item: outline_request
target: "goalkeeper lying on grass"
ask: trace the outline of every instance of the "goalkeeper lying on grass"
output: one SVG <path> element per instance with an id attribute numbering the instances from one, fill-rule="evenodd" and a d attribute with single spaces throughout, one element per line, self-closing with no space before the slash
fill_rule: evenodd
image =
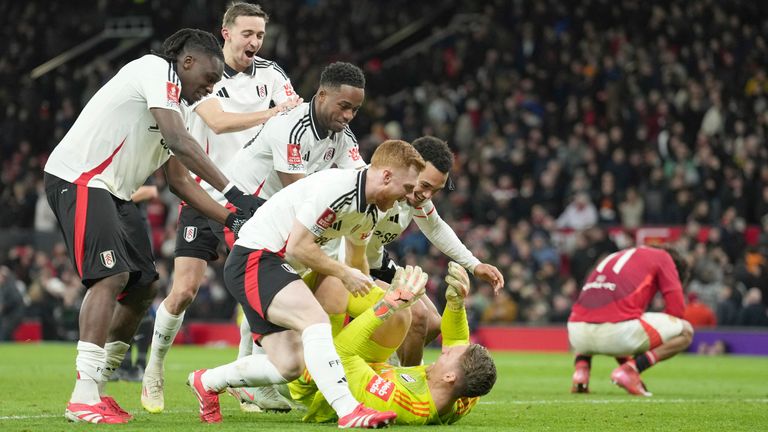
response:
<path id="1" fill-rule="evenodd" d="M 372 306 L 359 315 L 334 338 L 337 351 L 345 370 L 350 389 L 355 397 L 367 406 L 380 410 L 391 410 L 398 414 L 397 420 L 399 424 L 419 425 L 430 424 L 452 424 L 467 414 L 481 396 L 489 392 L 496 381 L 496 368 L 490 355 L 484 347 L 469 343 L 469 330 L 463 301 L 469 289 L 469 280 L 465 269 L 451 261 L 446 281 L 449 285 L 446 294 L 447 304 L 441 323 L 443 342 L 442 352 L 437 361 L 429 365 L 410 367 L 395 367 L 388 364 L 374 362 L 387 357 L 398 347 L 387 347 L 376 335 L 386 335 L 385 339 L 403 339 L 407 328 L 407 309 L 424 294 L 427 277 L 418 266 L 399 269 L 385 295 Z M 310 422 L 327 422 L 336 420 L 335 413 L 313 385 L 306 371 L 303 376 L 289 385 L 293 397 L 309 409 L 303 420 Z M 406 315 L 406 324 L 396 317 Z"/>

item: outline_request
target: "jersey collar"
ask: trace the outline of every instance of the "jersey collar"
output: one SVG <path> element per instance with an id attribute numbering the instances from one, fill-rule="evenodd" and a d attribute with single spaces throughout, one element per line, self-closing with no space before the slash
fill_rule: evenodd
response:
<path id="1" fill-rule="evenodd" d="M 315 109 L 315 100 L 316 96 L 313 96 L 309 104 L 310 106 L 309 112 L 311 128 L 316 140 L 320 141 L 322 139 L 319 132 L 320 130 L 319 125 L 317 122 L 317 115 Z M 325 130 L 326 138 L 334 139 L 335 132 Z"/>
<path id="2" fill-rule="evenodd" d="M 237 75 L 239 72 L 231 67 L 225 63 L 224 66 L 224 78 L 231 78 Z M 250 66 L 243 71 L 242 73 L 252 76 L 255 74 L 255 64 L 252 62 Z"/>
<path id="3" fill-rule="evenodd" d="M 368 168 L 366 168 L 359 171 L 357 175 L 357 195 L 358 209 L 357 209 L 359 213 L 366 213 L 368 205 L 365 194 L 365 190 Z"/>

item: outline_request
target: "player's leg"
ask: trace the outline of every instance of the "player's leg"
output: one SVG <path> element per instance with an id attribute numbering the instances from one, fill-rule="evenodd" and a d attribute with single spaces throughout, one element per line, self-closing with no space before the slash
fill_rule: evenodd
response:
<path id="1" fill-rule="evenodd" d="M 612 380 L 618 385 L 624 388 L 631 394 L 647 396 L 652 395 L 647 390 L 638 375 L 658 362 L 670 358 L 683 351 L 690 345 L 693 335 L 693 328 L 687 321 L 662 313 L 645 313 L 641 319 L 637 320 L 645 335 L 645 340 L 636 348 L 637 355 L 631 360 L 614 369 L 611 375 Z"/>
<path id="2" fill-rule="evenodd" d="M 98 384 L 103 378 L 102 371 L 105 367 L 106 353 L 105 347 L 109 326 L 115 307 L 115 298 L 125 287 L 128 282 L 130 269 L 115 201 L 109 191 L 72 184 L 52 175 L 45 174 L 44 180 L 48 202 L 56 216 L 67 246 L 70 257 L 87 290 L 80 309 L 79 320 L 80 337 L 78 342 L 76 359 L 77 379 L 64 415 L 69 421 L 98 423 L 125 423 L 125 420 L 99 399 Z"/>
<path id="3" fill-rule="evenodd" d="M 418 303 L 410 308 L 412 316 L 412 324 L 397 352 L 401 366 L 416 366 L 422 363 L 424 347 L 433 341 L 440 332 L 440 328 L 441 316 L 432 302 L 427 296 L 423 296 Z"/>
<path id="4" fill-rule="evenodd" d="M 301 280 L 288 285 L 275 296 L 267 313 L 267 318 L 275 324 L 301 332 L 305 366 L 320 391 L 337 414 L 340 427 L 376 427 L 388 424 L 396 415 L 391 412 L 379 412 L 366 407 L 355 399 L 349 388 L 340 359 L 335 349 L 331 332 L 331 326 L 327 315 L 305 284 Z"/>
<path id="5" fill-rule="evenodd" d="M 592 340 L 590 333 L 590 324 L 582 323 L 568 322 L 568 328 L 569 340 L 576 353 L 574 361 L 574 371 L 572 377 L 572 382 L 571 393 L 589 393 L 589 382 L 591 367 L 592 353 L 596 349 L 591 342 Z"/>
<path id="6" fill-rule="evenodd" d="M 184 206 L 180 210 L 177 232 L 173 280 L 170 292 L 159 306 L 156 315 L 149 358 L 142 382 L 141 402 L 144 409 L 151 413 L 161 413 L 164 408 L 164 361 L 183 323 L 184 313 L 196 296 L 205 275 L 208 261 L 217 259 L 218 239 L 214 236 L 205 217 L 192 207 Z"/>

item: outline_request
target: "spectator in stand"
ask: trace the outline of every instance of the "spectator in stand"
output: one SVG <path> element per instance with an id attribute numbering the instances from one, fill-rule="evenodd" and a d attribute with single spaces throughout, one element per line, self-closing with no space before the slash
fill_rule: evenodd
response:
<path id="1" fill-rule="evenodd" d="M 576 194 L 570 204 L 566 207 L 564 211 L 557 219 L 557 226 L 560 228 L 569 228 L 580 231 L 594 226 L 598 220 L 598 213 L 588 194 L 582 192 Z"/>
<path id="2" fill-rule="evenodd" d="M 18 288 L 16 279 L 8 268 L 4 266 L 0 266 L 0 341 L 12 341 L 14 332 L 21 323 L 24 315 L 25 307 L 24 299 Z"/>
<path id="3" fill-rule="evenodd" d="M 738 325 L 743 326 L 758 326 L 763 327 L 768 326 L 768 317 L 766 307 L 763 303 L 762 294 L 760 289 L 753 287 L 748 290 L 744 300 L 744 307 L 739 314 Z"/>
<path id="4" fill-rule="evenodd" d="M 687 297 L 688 301 L 683 314 L 683 319 L 691 324 L 694 328 L 701 327 L 713 327 L 717 325 L 716 317 L 713 311 L 705 304 L 700 302 L 696 293 L 689 292 Z"/>

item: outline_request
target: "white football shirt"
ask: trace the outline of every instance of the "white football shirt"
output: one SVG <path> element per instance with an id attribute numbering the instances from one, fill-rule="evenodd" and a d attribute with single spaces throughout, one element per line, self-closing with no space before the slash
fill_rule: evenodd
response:
<path id="1" fill-rule="evenodd" d="M 296 96 L 290 80 L 283 70 L 274 62 L 255 56 L 252 65 L 241 73 L 225 64 L 223 77 L 214 87 L 212 94 L 187 108 L 189 113 L 187 125 L 191 135 L 198 141 L 217 167 L 222 168 L 233 158 L 235 154 L 254 138 L 264 124 L 240 131 L 218 134 L 213 132 L 195 111 L 198 105 L 209 98 L 217 98 L 224 112 L 242 113 L 268 110 L 272 101 L 276 106 Z M 204 181 L 200 185 L 210 194 L 217 197 L 215 189 Z"/>
<path id="2" fill-rule="evenodd" d="M 128 201 L 133 193 L 142 185 L 150 175 L 167 161 L 170 156 L 150 108 L 161 108 L 180 112 L 181 82 L 176 72 L 176 64 L 155 55 L 146 55 L 127 64 L 90 99 L 70 129 L 51 154 L 43 171 L 72 183 L 105 189 L 118 198 Z"/>
<path id="3" fill-rule="evenodd" d="M 267 200 L 245 224 L 240 230 L 238 239 L 234 244 L 253 249 L 265 249 L 275 253 L 284 253 L 290 232 L 296 219 L 316 236 L 316 243 L 321 246 L 333 239 L 345 237 L 355 244 L 365 244 L 378 220 L 379 212 L 375 205 L 368 203 L 365 197 L 365 184 L 368 170 L 336 169 L 328 169 L 297 181 L 286 187 Z M 286 257 L 289 263 L 300 272 L 304 270 L 304 266 Z"/>
<path id="4" fill-rule="evenodd" d="M 462 242 L 451 228 L 439 215 L 431 200 L 427 200 L 418 207 L 411 207 L 406 200 L 399 201 L 380 218 L 374 230 L 366 249 L 366 254 L 370 268 L 379 269 L 382 265 L 384 246 L 395 240 L 409 225 L 413 219 L 419 228 L 431 242 L 442 252 L 471 272 L 480 262 Z"/>
<path id="5" fill-rule="evenodd" d="M 304 103 L 290 111 L 271 118 L 259 132 L 253 141 L 240 151 L 235 156 L 224 168 L 225 175 L 245 193 L 254 194 L 267 199 L 284 187 L 276 172 L 307 175 L 333 167 L 346 169 L 358 169 L 366 165 L 359 153 L 359 149 L 356 138 L 348 127 L 338 133 L 320 130 L 315 111 L 313 98 L 310 102 Z M 219 193 L 211 195 L 224 205 L 224 197 Z"/>

